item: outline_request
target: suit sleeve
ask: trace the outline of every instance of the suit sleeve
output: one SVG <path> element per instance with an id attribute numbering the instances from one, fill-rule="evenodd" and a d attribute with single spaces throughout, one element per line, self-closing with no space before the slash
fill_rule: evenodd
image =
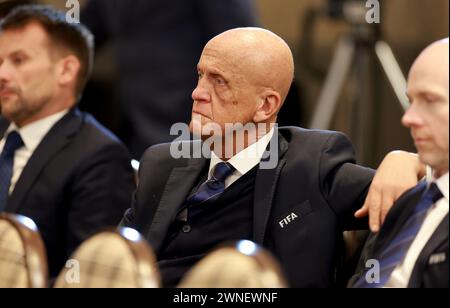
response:
<path id="1" fill-rule="evenodd" d="M 136 204 L 135 198 L 136 192 L 133 193 L 132 202 L 132 206 L 126 210 L 124 215 L 119 225 L 119 227 L 126 227 L 136 229 L 135 220 L 135 202 Z"/>
<path id="2" fill-rule="evenodd" d="M 133 196 L 131 208 L 127 210 L 119 226 L 134 228 L 142 234 L 147 234 L 156 212 L 167 181 L 173 167 L 173 163 L 169 153 L 170 146 L 166 145 L 155 145 L 146 150 L 141 159 L 139 170 L 139 183 Z"/>
<path id="3" fill-rule="evenodd" d="M 143 226 L 148 224 L 148 221 L 151 221 L 152 217 L 152 212 L 147 212 L 144 214 L 141 213 L 149 209 L 145 208 L 150 206 L 150 205 L 157 195 L 152 188 L 153 187 L 150 183 L 154 177 L 159 179 L 157 172 L 163 167 L 159 164 L 161 168 L 155 169 L 150 166 L 154 165 L 150 162 L 157 157 L 157 151 L 154 151 L 157 145 L 149 148 L 145 151 L 141 158 L 138 174 L 139 182 L 132 196 L 131 203 L 131 207 L 127 209 L 120 223 L 120 227 L 129 227 L 137 230 L 142 233 L 145 231 Z M 150 200 L 146 197 L 150 196 Z M 146 201 L 139 202 L 144 199 Z"/>
<path id="4" fill-rule="evenodd" d="M 362 206 L 367 195 L 368 189 L 375 173 L 372 169 L 366 168 L 356 164 L 353 147 L 347 137 L 340 133 L 332 134 L 326 141 L 320 160 L 320 180 L 322 193 L 325 198 L 332 209 L 337 215 L 342 228 L 345 230 L 367 228 L 367 219 L 358 219 L 354 218 L 354 212 Z"/>
<path id="5" fill-rule="evenodd" d="M 133 173 L 127 151 L 122 145 L 116 143 L 104 147 L 96 153 L 92 154 L 92 159 L 85 163 L 79 171 L 72 186 L 71 197 L 71 203 L 69 208 L 68 219 L 69 231 L 67 242 L 68 253 L 70 253 L 83 241 L 93 234 L 102 230 L 108 227 L 116 227 L 119 223 L 125 211 L 130 205 L 132 193 L 134 189 L 134 184 Z"/>
<path id="6" fill-rule="evenodd" d="M 142 190 L 144 189 L 146 193 L 150 190 L 146 187 L 145 187 L 148 180 L 146 175 L 151 173 L 142 170 L 146 170 L 147 162 L 152 156 L 151 152 L 154 146 L 146 150 L 142 156 L 140 162 L 138 173 L 138 184 L 133 194 L 132 193 L 131 206 L 125 212 L 121 221 L 119 225 L 121 227 L 127 227 L 135 229 L 142 233 L 142 229 L 138 225 L 136 220 L 137 216 L 138 208 L 137 210 L 139 196 L 143 194 Z"/>

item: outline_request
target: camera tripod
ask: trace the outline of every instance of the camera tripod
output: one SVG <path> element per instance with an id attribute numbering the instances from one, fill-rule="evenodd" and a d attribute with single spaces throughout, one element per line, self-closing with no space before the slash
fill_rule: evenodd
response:
<path id="1" fill-rule="evenodd" d="M 329 129 L 338 103 L 338 98 L 351 69 L 355 77 L 356 90 L 353 98 L 351 114 L 352 139 L 357 150 L 358 161 L 366 163 L 370 160 L 373 150 L 372 141 L 373 119 L 373 110 L 374 106 L 372 88 L 373 88 L 372 75 L 370 71 L 373 54 L 377 57 L 399 102 L 405 111 L 409 104 L 405 93 L 406 89 L 406 81 L 390 47 L 386 42 L 380 39 L 379 28 L 366 22 L 366 9 L 363 1 L 349 1 L 344 3 L 342 12 L 343 18 L 351 24 L 352 30 L 350 34 L 340 39 L 337 46 L 314 112 L 310 128 L 323 129 Z"/>

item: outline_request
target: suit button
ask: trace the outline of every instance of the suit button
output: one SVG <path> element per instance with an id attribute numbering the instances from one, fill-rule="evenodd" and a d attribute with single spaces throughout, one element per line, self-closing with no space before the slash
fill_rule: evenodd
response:
<path id="1" fill-rule="evenodd" d="M 187 233 L 191 232 L 192 228 L 190 225 L 183 225 L 182 230 L 183 233 Z"/>

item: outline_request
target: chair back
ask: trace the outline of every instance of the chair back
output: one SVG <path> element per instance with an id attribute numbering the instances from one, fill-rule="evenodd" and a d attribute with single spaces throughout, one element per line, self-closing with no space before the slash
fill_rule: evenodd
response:
<path id="1" fill-rule="evenodd" d="M 71 259 L 67 261 L 66 266 L 58 276 L 55 285 L 56 288 L 154 288 L 160 286 L 160 277 L 156 265 L 156 259 L 153 252 L 140 234 L 133 229 L 127 228 L 119 228 L 121 229 L 102 232 L 92 237 L 86 241 L 76 250 Z"/>
<path id="2" fill-rule="evenodd" d="M 288 286 L 280 267 L 277 261 L 272 257 L 270 253 L 251 241 L 244 240 L 224 245 L 215 250 L 200 261 L 187 273 L 178 286 L 184 288 L 280 288 Z"/>
<path id="3" fill-rule="evenodd" d="M 36 225 L 31 219 L 20 215 L 2 213 L 0 216 L 0 288 L 43 288 L 48 286 L 48 268 L 45 247 Z"/>

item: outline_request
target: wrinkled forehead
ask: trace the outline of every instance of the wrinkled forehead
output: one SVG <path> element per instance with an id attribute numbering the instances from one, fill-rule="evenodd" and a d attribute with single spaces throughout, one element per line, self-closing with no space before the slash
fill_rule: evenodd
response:
<path id="1" fill-rule="evenodd" d="M 220 73 L 226 75 L 233 75 L 233 78 L 246 77 L 252 74 L 251 63 L 250 65 L 251 60 L 247 52 L 238 52 L 240 51 L 229 47 L 218 44 L 214 44 L 214 42 L 210 42 L 205 47 L 201 55 L 199 63 L 199 68 L 206 68 L 216 70 Z"/>

